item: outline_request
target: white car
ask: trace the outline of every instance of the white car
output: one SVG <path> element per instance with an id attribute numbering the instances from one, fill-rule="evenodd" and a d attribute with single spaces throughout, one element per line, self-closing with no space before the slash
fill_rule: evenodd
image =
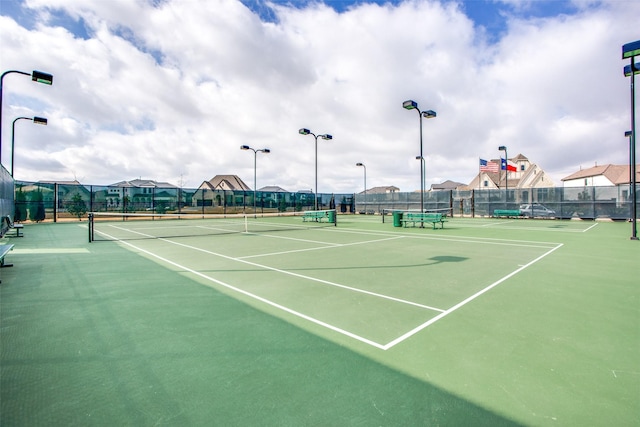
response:
<path id="1" fill-rule="evenodd" d="M 521 215 L 527 217 L 555 217 L 556 213 L 555 211 L 548 208 L 540 204 L 524 204 L 526 205 L 521 205 L 519 210 Z"/>

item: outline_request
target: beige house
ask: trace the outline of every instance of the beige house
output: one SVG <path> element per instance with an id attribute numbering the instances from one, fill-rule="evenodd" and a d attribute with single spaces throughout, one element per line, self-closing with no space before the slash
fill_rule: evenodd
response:
<path id="1" fill-rule="evenodd" d="M 253 192 L 253 190 L 236 175 L 217 175 L 208 181 L 204 181 L 199 187 L 192 197 L 192 206 L 222 206 L 225 202 L 225 198 L 224 191 L 242 191 Z M 227 201 L 228 204 L 238 202 L 237 201 Z M 243 195 L 238 196 L 241 200 Z"/>
<path id="2" fill-rule="evenodd" d="M 617 186 L 630 184 L 630 165 L 619 165 L 607 164 L 600 166 L 596 166 L 589 168 L 580 170 L 562 179 L 563 185 L 565 187 L 609 186 Z M 640 165 L 636 165 L 636 182 L 640 182 Z"/>
<path id="3" fill-rule="evenodd" d="M 498 172 L 479 171 L 479 174 L 468 184 L 467 189 L 476 189 L 480 190 L 487 189 L 501 189 L 505 188 L 514 189 L 543 188 L 556 186 L 553 182 L 538 165 L 530 162 L 528 158 L 519 153 L 517 156 L 510 158 L 508 164 L 515 167 L 516 171 L 508 171 L 500 170 L 501 159 L 493 159 L 489 161 L 498 165 Z"/>

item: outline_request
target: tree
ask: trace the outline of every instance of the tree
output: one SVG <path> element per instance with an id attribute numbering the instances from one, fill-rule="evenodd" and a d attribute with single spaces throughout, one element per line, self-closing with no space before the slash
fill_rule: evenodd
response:
<path id="1" fill-rule="evenodd" d="M 21 186 L 15 194 L 15 205 L 14 222 L 24 222 L 27 218 L 27 208 L 26 210 L 27 201 L 26 194 L 23 192 Z"/>
<path id="2" fill-rule="evenodd" d="M 73 197 L 69 206 L 68 207 L 68 212 L 74 216 L 75 216 L 81 221 L 82 216 L 86 215 L 87 209 L 86 204 L 82 197 L 78 192 Z"/>
<path id="3" fill-rule="evenodd" d="M 45 220 L 45 213 L 44 198 L 41 190 L 39 189 L 36 191 L 31 193 L 31 201 L 29 211 L 29 218 L 31 221 L 38 222 Z"/>
<path id="4" fill-rule="evenodd" d="M 280 196 L 280 200 L 278 210 L 280 212 L 285 212 L 287 209 L 287 204 L 285 194 L 281 194 Z"/>

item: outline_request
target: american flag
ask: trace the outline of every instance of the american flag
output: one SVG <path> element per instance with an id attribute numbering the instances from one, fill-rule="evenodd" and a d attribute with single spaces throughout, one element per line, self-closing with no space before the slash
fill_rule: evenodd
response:
<path id="1" fill-rule="evenodd" d="M 482 159 L 480 159 L 480 171 L 483 172 L 494 172 L 494 173 L 499 171 L 499 166 L 497 163 L 489 161 Z"/>

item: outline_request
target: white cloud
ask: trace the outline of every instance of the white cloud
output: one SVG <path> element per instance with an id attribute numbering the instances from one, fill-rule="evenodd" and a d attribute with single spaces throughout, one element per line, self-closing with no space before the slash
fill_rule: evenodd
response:
<path id="1" fill-rule="evenodd" d="M 636 2 L 606 2 L 582 8 L 573 15 L 539 19 L 510 18 L 508 30 L 496 44 L 488 44 L 482 31 L 453 3 L 410 1 L 395 5 L 360 4 L 341 14 L 318 3 L 303 9 L 274 6 L 277 23 L 265 22 L 236 0 L 164 1 L 155 7 L 146 2 L 96 2 L 65 0 L 31 0 L 27 3 L 39 20 L 34 29 L 23 28 L 9 17 L 0 17 L 1 69 L 40 70 L 54 73 L 54 85 L 47 88 L 20 77 L 6 77 L 3 117 L 3 164 L 10 152 L 4 141 L 10 140 L 10 118 L 26 112 L 49 117 L 49 127 L 21 127 L 16 150 L 16 179 L 26 180 L 82 178 L 87 184 L 105 184 L 138 177 L 177 183 L 183 175 L 187 186 L 195 186 L 217 174 L 236 174 L 253 186 L 253 153 L 239 150 L 241 144 L 273 150 L 269 155 L 258 154 L 258 187 L 277 184 L 291 191 L 314 188 L 314 138 L 297 134 L 300 127 L 335 135 L 332 141 L 318 140 L 319 192 L 360 192 L 363 172 L 354 163 L 366 163 L 368 186 L 395 185 L 408 192 L 420 188 L 418 114 L 401 108 L 402 100 L 415 99 L 422 109 L 435 109 L 439 117 L 424 121 L 424 150 L 427 163 L 426 186 L 449 179 L 468 183 L 478 171 L 477 158 L 498 157 L 498 145 L 508 145 L 510 155 L 522 153 L 551 173 L 556 181 L 580 167 L 595 163 L 626 163 L 628 156 L 624 131 L 629 128 L 629 81 L 622 76 L 621 45 L 638 38 L 637 25 L 640 7 Z M 62 11 L 88 27 L 86 40 L 63 28 L 52 26 Z"/>

